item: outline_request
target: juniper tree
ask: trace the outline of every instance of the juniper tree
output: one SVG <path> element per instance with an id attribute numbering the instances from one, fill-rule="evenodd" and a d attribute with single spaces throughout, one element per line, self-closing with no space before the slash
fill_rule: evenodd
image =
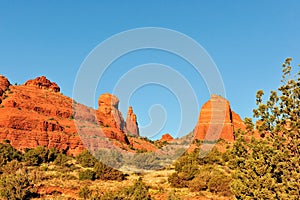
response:
<path id="1" fill-rule="evenodd" d="M 256 95 L 256 100 L 257 108 L 253 110 L 254 116 L 257 120 L 256 125 L 256 131 L 252 130 L 254 126 L 251 119 L 246 119 L 247 131 L 240 135 L 233 146 L 232 151 L 233 158 L 230 162 L 232 167 L 235 171 L 231 185 L 232 191 L 237 199 L 299 199 L 300 195 L 300 122 L 299 116 L 300 114 L 299 106 L 300 98 L 300 73 L 298 67 L 297 73 L 293 75 L 293 68 L 291 65 L 292 58 L 287 58 L 282 66 L 282 75 L 281 86 L 275 91 L 271 91 L 268 100 L 264 101 L 264 92 L 260 89 Z M 254 133 L 259 134 L 258 138 L 253 137 Z"/>

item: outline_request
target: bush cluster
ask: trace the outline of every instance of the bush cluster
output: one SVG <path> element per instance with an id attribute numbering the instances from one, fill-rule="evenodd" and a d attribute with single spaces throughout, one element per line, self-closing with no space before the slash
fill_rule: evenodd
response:
<path id="1" fill-rule="evenodd" d="M 133 186 L 127 187 L 115 192 L 111 192 L 103 194 L 99 199 L 100 200 L 150 200 L 152 199 L 150 194 L 149 193 L 149 187 L 143 182 L 141 178 L 139 178 L 134 184 Z"/>
<path id="2" fill-rule="evenodd" d="M 194 192 L 207 191 L 227 196 L 231 195 L 230 186 L 231 176 L 227 174 L 224 169 L 225 168 L 225 163 L 223 159 L 223 154 L 214 149 L 207 154 L 204 152 L 200 152 L 197 150 L 189 154 L 184 155 L 175 162 L 175 170 L 176 172 L 169 176 L 168 180 L 172 187 L 181 188 L 187 187 Z M 200 155 L 202 154 L 207 155 L 201 158 Z"/>
<path id="3" fill-rule="evenodd" d="M 43 163 L 47 163 L 52 162 L 55 160 L 59 153 L 56 149 L 52 148 L 49 149 L 45 147 L 39 146 L 39 147 L 32 149 L 28 149 L 23 156 L 23 160 L 27 165 L 34 166 L 38 166 L 42 164 Z"/>
<path id="4" fill-rule="evenodd" d="M 77 161 L 81 166 L 86 167 L 92 168 L 92 170 L 88 169 L 79 173 L 79 176 L 80 180 L 92 180 L 96 179 L 105 180 L 116 180 L 120 181 L 125 179 L 125 174 L 111 167 L 104 164 L 96 159 L 92 154 L 87 151 L 83 151 L 81 154 L 76 157 Z"/>

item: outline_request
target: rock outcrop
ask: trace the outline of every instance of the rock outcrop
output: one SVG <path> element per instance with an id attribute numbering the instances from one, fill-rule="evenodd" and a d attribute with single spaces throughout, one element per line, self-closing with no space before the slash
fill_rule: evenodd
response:
<path id="1" fill-rule="evenodd" d="M 125 123 L 121 113 L 118 109 L 119 99 L 115 96 L 111 94 L 101 94 L 98 100 L 98 105 L 97 118 L 101 125 L 102 124 L 106 127 L 111 127 L 119 129 L 122 131 L 124 131 Z"/>
<path id="2" fill-rule="evenodd" d="M 135 115 L 131 106 L 130 106 L 128 110 L 126 121 L 126 129 L 128 133 L 132 135 L 139 136 L 139 128 L 138 126 L 136 114 Z"/>
<path id="3" fill-rule="evenodd" d="M 5 91 L 9 88 L 10 84 L 10 83 L 7 78 L 1 75 L 0 76 L 0 97 L 2 96 Z"/>
<path id="4" fill-rule="evenodd" d="M 98 102 L 97 119 L 98 121 L 102 126 L 101 130 L 103 131 L 107 138 L 116 139 L 125 143 L 129 144 L 129 143 L 128 139 L 124 133 L 125 125 L 124 118 L 123 120 L 122 114 L 118 109 L 119 99 L 115 96 L 111 94 L 103 94 L 99 96 Z"/>
<path id="5" fill-rule="evenodd" d="M 195 139 L 202 140 L 214 141 L 220 139 L 224 139 L 225 141 L 232 142 L 234 141 L 234 130 L 241 129 L 245 130 L 245 126 L 239 115 L 231 110 L 229 101 L 217 95 L 212 95 L 210 100 L 204 104 L 201 110 L 197 125 L 195 129 L 194 135 Z"/>
<path id="6" fill-rule="evenodd" d="M 160 140 L 160 141 L 165 142 L 169 142 L 174 140 L 174 138 L 169 134 L 167 133 L 163 135 L 162 136 Z"/>
<path id="7" fill-rule="evenodd" d="M 40 76 L 42 77 L 37 77 L 37 78 L 32 80 L 28 80 L 24 85 L 26 86 L 30 86 L 35 87 L 39 89 L 43 89 L 55 92 L 60 92 L 60 88 L 56 83 L 52 82 L 45 77 L 46 76 Z"/>
<path id="8" fill-rule="evenodd" d="M 77 112 L 73 113 L 73 100 L 59 93 L 60 89 L 56 83 L 50 81 L 44 76 L 28 81 L 24 84 L 19 86 L 11 85 L 5 77 L 0 76 L 0 88 L 3 92 L 0 96 L 1 103 L 0 108 L 0 142 L 4 140 L 9 140 L 14 147 L 22 151 L 27 148 L 34 148 L 38 146 L 53 147 L 70 155 L 77 155 L 82 151 L 87 148 L 95 150 L 103 146 L 114 145 L 118 145 L 124 149 L 130 149 L 129 141 L 124 131 L 125 127 L 125 123 L 121 113 L 118 109 L 118 104 L 119 100 L 114 96 L 109 94 L 101 95 L 99 99 L 99 109 L 95 110 L 78 103 L 74 103 Z M 75 125 L 75 117 L 76 113 L 83 113 L 78 120 L 81 123 Z M 79 130 L 83 127 L 89 127 L 84 131 L 79 136 Z M 100 126 L 102 131 L 98 130 Z"/>

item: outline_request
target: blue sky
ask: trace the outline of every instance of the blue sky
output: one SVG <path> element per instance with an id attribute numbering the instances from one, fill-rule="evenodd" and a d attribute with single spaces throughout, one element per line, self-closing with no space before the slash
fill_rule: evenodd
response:
<path id="1" fill-rule="evenodd" d="M 70 1 L 0 1 L 0 74 L 7 76 L 12 83 L 22 83 L 37 76 L 45 75 L 51 80 L 59 84 L 63 94 L 72 97 L 73 85 L 80 66 L 89 53 L 100 43 L 111 36 L 120 32 L 135 28 L 150 27 L 161 27 L 178 31 L 192 38 L 204 47 L 216 64 L 222 76 L 226 92 L 226 97 L 231 103 L 233 110 L 240 114 L 242 118 L 252 116 L 252 110 L 255 106 L 255 94 L 258 89 L 270 90 L 276 89 L 280 82 L 281 64 L 287 56 L 294 58 L 294 65 L 300 64 L 300 12 L 300 2 L 296 0 L 284 1 L 258 0 L 254 1 L 220 0 L 205 1 L 193 0 L 188 1 L 160 0 L 146 1 L 134 0 Z M 158 128 L 160 134 L 167 132 L 176 135 L 180 118 L 179 103 L 171 92 L 156 85 L 151 85 L 137 91 L 131 97 L 129 102 L 133 107 L 138 117 L 138 123 L 145 128 L 152 120 L 159 122 L 153 124 L 153 129 Z M 97 95 L 106 92 L 111 92 L 116 80 L 129 70 L 138 65 L 155 62 L 173 67 L 185 76 L 197 90 L 196 95 L 200 105 L 194 109 L 198 112 L 201 106 L 209 98 L 209 94 L 202 79 L 194 74 L 188 63 L 173 55 L 159 51 L 144 50 L 127 55 L 114 62 L 110 70 L 97 87 Z M 160 126 L 159 121 L 163 119 L 164 114 L 154 109 L 148 114 L 150 107 L 157 104 L 161 104 L 167 114 L 165 127 L 159 128 L 154 126 Z M 192 129 L 198 117 L 191 116 L 190 123 L 185 126 L 186 132 Z M 127 111 L 127 103 L 121 100 L 120 108 L 124 116 Z M 145 135 L 153 133 L 141 132 Z"/>

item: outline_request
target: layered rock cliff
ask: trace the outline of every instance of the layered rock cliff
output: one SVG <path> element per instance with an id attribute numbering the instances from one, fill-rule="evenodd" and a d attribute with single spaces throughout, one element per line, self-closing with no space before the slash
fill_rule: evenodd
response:
<path id="1" fill-rule="evenodd" d="M 0 76 L 0 142 L 3 140 L 9 140 L 14 147 L 20 150 L 28 148 L 34 148 L 38 146 L 52 147 L 65 152 L 71 155 L 76 155 L 86 148 L 96 149 L 103 144 L 94 138 L 101 135 L 101 141 L 108 143 L 108 139 L 115 141 L 110 145 L 118 145 L 125 149 L 130 149 L 130 145 L 134 146 L 135 141 L 130 142 L 126 135 L 126 126 L 121 113 L 118 109 L 119 98 L 109 94 L 100 95 L 98 102 L 99 106 L 98 110 L 94 110 L 83 105 L 75 102 L 77 112 L 81 114 L 77 120 L 82 124 L 76 126 L 74 122 L 75 115 L 73 108 L 73 100 L 61 94 L 59 86 L 55 83 L 43 76 L 29 81 L 22 85 L 11 85 L 4 76 Z M 79 136 L 78 131 L 82 127 L 91 127 L 87 131 L 83 132 Z M 101 131 L 98 130 L 101 126 Z"/>
<path id="2" fill-rule="evenodd" d="M 212 95 L 210 100 L 203 105 L 200 113 L 197 125 L 194 131 L 194 135 L 195 139 L 201 140 L 214 141 L 219 139 L 223 139 L 226 141 L 230 142 L 234 141 L 234 130 L 241 129 L 245 130 L 245 126 L 239 115 L 232 111 L 229 101 L 222 97 L 217 95 Z"/>

